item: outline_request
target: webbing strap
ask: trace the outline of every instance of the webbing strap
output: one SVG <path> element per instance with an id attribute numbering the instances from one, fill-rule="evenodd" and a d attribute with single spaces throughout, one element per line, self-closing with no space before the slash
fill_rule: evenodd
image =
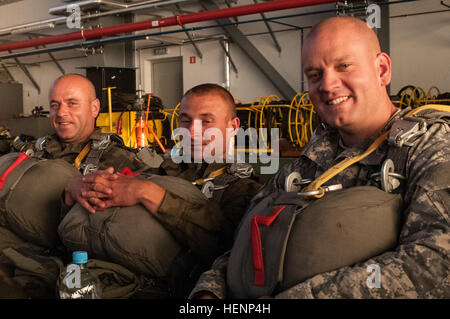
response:
<path id="1" fill-rule="evenodd" d="M 357 162 L 363 159 L 369 155 L 380 146 L 383 142 L 389 136 L 390 130 L 388 130 L 374 141 L 365 152 L 359 155 L 353 157 L 347 158 L 340 162 L 335 165 L 326 171 L 303 190 L 303 192 L 308 192 L 312 191 L 319 190 L 324 183 L 348 167 Z M 429 104 L 413 109 L 404 116 L 410 116 L 424 110 L 428 109 L 432 109 L 442 111 L 450 112 L 450 105 L 437 105 Z M 319 198 L 323 196 L 325 192 L 323 190 L 322 193 L 318 195 L 313 195 L 313 197 Z"/>
<path id="2" fill-rule="evenodd" d="M 352 157 L 347 158 L 333 166 L 325 172 L 305 188 L 302 192 L 308 192 L 320 189 L 321 185 L 348 167 L 366 157 L 379 147 L 389 135 L 389 130 L 376 139 L 369 147 L 366 151 L 359 155 Z M 324 195 L 324 191 L 319 195 L 314 195 L 314 197 L 321 197 Z"/>
<path id="3" fill-rule="evenodd" d="M 207 179 L 214 178 L 224 173 L 227 168 L 226 166 L 225 166 L 221 168 L 212 172 L 208 175 Z M 205 179 L 199 179 L 195 181 L 196 186 L 197 185 L 202 185 L 206 182 Z"/>
<path id="4" fill-rule="evenodd" d="M 78 169 L 80 166 L 83 160 L 89 152 L 91 147 L 91 142 L 89 142 L 82 150 L 78 155 L 76 158 L 74 163 L 74 167 Z"/>
<path id="5" fill-rule="evenodd" d="M 270 226 L 280 213 L 284 210 L 286 206 L 276 206 L 268 216 L 256 215 L 252 218 L 251 227 L 252 258 L 253 262 L 254 274 L 254 284 L 258 286 L 263 286 L 265 283 L 265 273 L 264 268 L 262 248 L 261 239 L 260 233 L 258 225 Z"/>
<path id="6" fill-rule="evenodd" d="M 31 156 L 28 155 L 23 152 L 19 154 L 19 156 L 8 168 L 2 175 L 0 178 L 0 189 L 3 189 L 4 185 L 6 181 L 7 176 L 22 162 L 26 159 L 30 158 Z"/>

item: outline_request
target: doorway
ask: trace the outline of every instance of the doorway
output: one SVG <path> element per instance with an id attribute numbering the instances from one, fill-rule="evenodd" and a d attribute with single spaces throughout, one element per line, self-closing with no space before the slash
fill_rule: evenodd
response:
<path id="1" fill-rule="evenodd" d="M 180 101 L 183 95 L 183 84 L 182 61 L 182 57 L 173 57 L 175 58 L 160 59 L 151 61 L 152 87 L 152 93 L 161 98 L 163 104 L 165 108 L 174 108 Z"/>

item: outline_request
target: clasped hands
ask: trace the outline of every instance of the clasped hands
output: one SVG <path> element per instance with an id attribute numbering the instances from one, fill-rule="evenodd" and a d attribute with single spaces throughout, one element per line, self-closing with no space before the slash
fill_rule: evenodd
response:
<path id="1" fill-rule="evenodd" d="M 110 167 L 105 170 L 98 170 L 84 176 L 78 175 L 69 180 L 65 188 L 65 204 L 71 206 L 77 202 L 92 214 L 98 211 L 102 211 L 113 206 L 129 206 L 138 204 L 141 191 L 140 185 L 143 181 L 133 176 L 128 176 L 118 173 L 114 173 L 114 168 Z"/>

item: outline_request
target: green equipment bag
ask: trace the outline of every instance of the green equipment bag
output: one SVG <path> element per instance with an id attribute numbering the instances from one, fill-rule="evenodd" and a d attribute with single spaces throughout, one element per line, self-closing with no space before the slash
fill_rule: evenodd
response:
<path id="1" fill-rule="evenodd" d="M 59 298 L 58 288 L 61 281 L 66 274 L 66 268 L 60 258 L 49 255 L 47 250 L 41 248 L 30 244 L 25 244 L 20 247 L 14 248 L 7 248 L 0 252 L 0 298 L 29 299 L 52 299 Z M 135 274 L 124 267 L 120 265 L 100 260 L 90 259 L 87 264 L 88 269 L 92 272 L 99 278 L 102 285 L 102 299 L 120 299 L 132 297 L 139 287 L 139 282 Z"/>
<path id="2" fill-rule="evenodd" d="M 53 248 L 57 245 L 58 239 L 57 228 L 60 221 L 61 195 L 69 178 L 80 173 L 70 164 L 62 160 L 47 160 L 34 157 L 28 157 L 23 153 L 10 153 L 0 157 L 0 225 L 10 230 L 23 239 L 44 247 Z"/>
<path id="3" fill-rule="evenodd" d="M 165 227 L 149 212 L 141 205 L 125 207 L 113 207 L 91 214 L 77 203 L 65 216 L 59 226 L 58 231 L 61 240 L 65 246 L 72 250 L 81 250 L 86 251 L 94 258 L 111 261 L 124 266 L 134 272 L 154 277 L 165 277 L 169 274 L 176 258 L 183 253 L 182 247 Z M 205 196 L 191 183 L 180 178 L 169 176 L 150 175 L 146 176 L 142 175 L 138 178 L 145 178 L 166 189 L 189 202 L 196 203 L 206 200 Z"/>
<path id="4" fill-rule="evenodd" d="M 102 292 L 101 299 L 127 299 L 134 295 L 139 287 L 138 279 L 135 274 L 124 267 L 120 265 L 96 259 L 89 259 L 86 266 L 92 274 L 93 274 L 100 280 L 102 287 Z M 65 269 L 61 269 L 57 283 L 57 287 L 59 287 L 60 283 L 64 280 L 66 273 Z"/>
<path id="5" fill-rule="evenodd" d="M 230 298 L 254 298 L 274 294 L 278 291 L 282 291 L 315 275 L 360 262 L 395 248 L 398 239 L 401 215 L 402 199 L 400 194 L 387 193 L 373 186 L 361 186 L 327 193 L 321 198 L 309 203 L 299 197 L 296 192 L 276 192 L 265 198 L 247 212 L 240 224 L 231 253 L 227 269 L 227 281 Z"/>

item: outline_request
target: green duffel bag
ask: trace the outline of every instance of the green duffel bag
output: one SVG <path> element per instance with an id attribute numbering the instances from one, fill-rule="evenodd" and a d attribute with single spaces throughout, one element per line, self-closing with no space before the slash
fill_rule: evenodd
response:
<path id="1" fill-rule="evenodd" d="M 33 157 L 25 157 L 23 153 L 10 153 L 0 157 L 0 225 L 10 230 L 23 239 L 48 248 L 54 248 L 58 241 L 57 227 L 61 219 L 60 215 L 61 203 L 60 197 L 69 178 L 80 173 L 71 165 L 63 160 L 58 159 L 52 160 L 40 159 Z M 24 160 L 19 162 L 20 158 Z"/>
<path id="2" fill-rule="evenodd" d="M 59 225 L 58 232 L 63 244 L 72 251 L 78 250 L 87 251 L 92 258 L 110 261 L 124 266 L 134 272 L 152 277 L 165 277 L 170 273 L 176 257 L 183 253 L 182 247 L 168 230 L 148 211 L 141 205 L 125 207 L 113 207 L 91 214 L 77 203 L 66 215 Z M 147 179 L 189 202 L 197 203 L 208 200 L 192 183 L 180 178 L 169 176 L 150 175 L 138 177 Z"/>
<path id="3" fill-rule="evenodd" d="M 398 240 L 401 219 L 402 201 L 401 195 L 388 193 L 371 186 L 362 186 L 327 193 L 323 198 L 315 200 L 309 203 L 301 200 L 297 193 L 279 192 L 271 194 L 256 205 L 242 219 L 230 257 L 227 269 L 227 281 L 230 298 L 255 298 L 268 295 L 273 295 L 318 274 L 361 262 L 395 248 Z"/>

